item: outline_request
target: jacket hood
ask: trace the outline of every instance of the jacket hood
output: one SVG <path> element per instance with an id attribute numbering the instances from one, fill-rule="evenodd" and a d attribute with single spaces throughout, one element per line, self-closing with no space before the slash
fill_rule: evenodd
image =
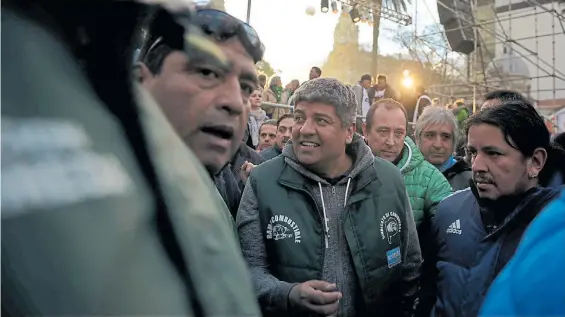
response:
<path id="1" fill-rule="evenodd" d="M 400 170 L 403 175 L 413 170 L 425 160 L 424 156 L 419 150 L 413 140 L 409 137 L 405 137 L 403 151 L 401 160 L 398 162 L 397 166 Z"/>
<path id="2" fill-rule="evenodd" d="M 337 184 L 344 183 L 353 178 L 359 174 L 368 167 L 372 165 L 374 161 L 374 157 L 369 147 L 365 143 L 363 139 L 359 134 L 355 133 L 352 142 L 346 146 L 346 153 L 353 158 L 353 165 L 348 175 Z M 308 167 L 299 162 L 294 152 L 292 145 L 292 140 L 285 145 L 282 151 L 282 154 L 287 164 L 292 168 L 302 175 L 316 182 L 324 184 L 329 184 L 326 180 L 309 170 Z"/>
<path id="3" fill-rule="evenodd" d="M 456 163 L 452 166 L 443 172 L 443 174 L 447 177 L 450 175 L 454 174 L 458 174 L 465 171 L 471 171 L 471 166 L 461 157 L 455 157 Z"/>

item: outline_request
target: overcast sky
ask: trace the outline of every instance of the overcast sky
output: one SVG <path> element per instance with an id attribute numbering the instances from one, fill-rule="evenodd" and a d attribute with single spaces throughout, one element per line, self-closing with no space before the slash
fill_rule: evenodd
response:
<path id="1" fill-rule="evenodd" d="M 333 46 L 333 32 L 339 16 L 334 13 L 320 13 L 320 0 L 252 0 L 251 24 L 257 31 L 266 47 L 265 60 L 271 63 L 274 68 L 282 71 L 281 75 L 284 83 L 296 78 L 302 81 L 307 79 L 309 69 L 313 66 L 322 65 Z M 422 30 L 424 26 L 439 22 L 435 0 L 412 0 L 412 2 L 418 1 L 417 17 L 414 16 L 415 6 L 409 6 L 408 11 L 416 23 L 411 26 L 400 27 L 401 30 L 410 31 L 416 26 L 418 30 Z M 391 39 L 394 34 L 389 30 L 399 28 L 397 24 L 386 20 L 382 25 L 380 35 L 379 46 L 381 54 L 392 54 L 401 52 L 402 48 Z M 243 20 L 246 19 L 248 0 L 225 0 L 226 10 L 231 14 Z M 359 24 L 360 34 L 359 40 L 361 44 L 370 47 L 372 40 L 372 28 L 365 24 Z M 312 16 L 306 15 L 307 7 L 315 7 L 316 13 Z"/>

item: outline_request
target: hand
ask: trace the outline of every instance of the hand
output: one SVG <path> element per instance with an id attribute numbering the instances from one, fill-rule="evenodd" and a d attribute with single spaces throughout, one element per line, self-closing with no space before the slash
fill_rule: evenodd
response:
<path id="1" fill-rule="evenodd" d="M 295 307 L 313 312 L 326 316 L 335 314 L 338 310 L 339 306 L 339 301 L 342 297 L 341 292 L 337 291 L 336 285 L 324 281 L 312 280 L 297 285 L 292 288 L 289 295 L 290 304 Z"/>
<path id="2" fill-rule="evenodd" d="M 244 183 L 247 182 L 248 176 L 249 178 L 250 173 L 255 166 L 255 165 L 247 161 L 245 161 L 240 168 L 239 173 L 240 178 Z"/>

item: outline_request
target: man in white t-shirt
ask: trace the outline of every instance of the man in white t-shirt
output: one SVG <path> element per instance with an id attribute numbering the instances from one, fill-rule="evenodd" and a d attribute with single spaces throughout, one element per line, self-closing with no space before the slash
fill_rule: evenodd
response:
<path id="1" fill-rule="evenodd" d="M 371 102 L 368 92 L 368 90 L 371 86 L 372 82 L 372 78 L 370 74 L 364 74 L 361 78 L 358 84 L 354 85 L 352 88 L 354 92 L 356 97 L 357 107 L 357 115 L 358 117 L 356 121 L 357 129 L 360 134 L 362 134 L 361 129 L 362 123 L 372 103 Z"/>

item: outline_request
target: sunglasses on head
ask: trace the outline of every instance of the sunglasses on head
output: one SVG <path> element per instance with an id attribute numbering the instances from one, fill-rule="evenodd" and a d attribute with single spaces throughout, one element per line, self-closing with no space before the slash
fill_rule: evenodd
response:
<path id="1" fill-rule="evenodd" d="M 222 68 L 229 68 L 229 63 L 221 50 L 213 41 L 220 42 L 228 40 L 236 36 L 253 59 L 255 63 L 262 59 L 264 51 L 264 46 L 260 41 L 256 31 L 249 25 L 222 11 L 211 9 L 200 9 L 195 12 L 190 10 L 184 10 L 173 12 L 161 10 L 155 15 L 147 32 L 147 37 L 151 38 L 153 32 L 156 36 L 146 42 L 145 47 L 139 55 L 139 60 L 144 60 L 150 53 L 163 44 L 175 49 L 184 50 L 192 59 L 216 65 Z"/>
<path id="2" fill-rule="evenodd" d="M 203 33 L 213 38 L 218 41 L 224 41 L 237 36 L 242 43 L 246 50 L 252 57 L 255 63 L 259 61 L 263 58 L 265 47 L 260 41 L 257 33 L 251 26 L 223 11 L 212 9 L 201 9 L 196 11 L 195 23 L 200 27 Z"/>

